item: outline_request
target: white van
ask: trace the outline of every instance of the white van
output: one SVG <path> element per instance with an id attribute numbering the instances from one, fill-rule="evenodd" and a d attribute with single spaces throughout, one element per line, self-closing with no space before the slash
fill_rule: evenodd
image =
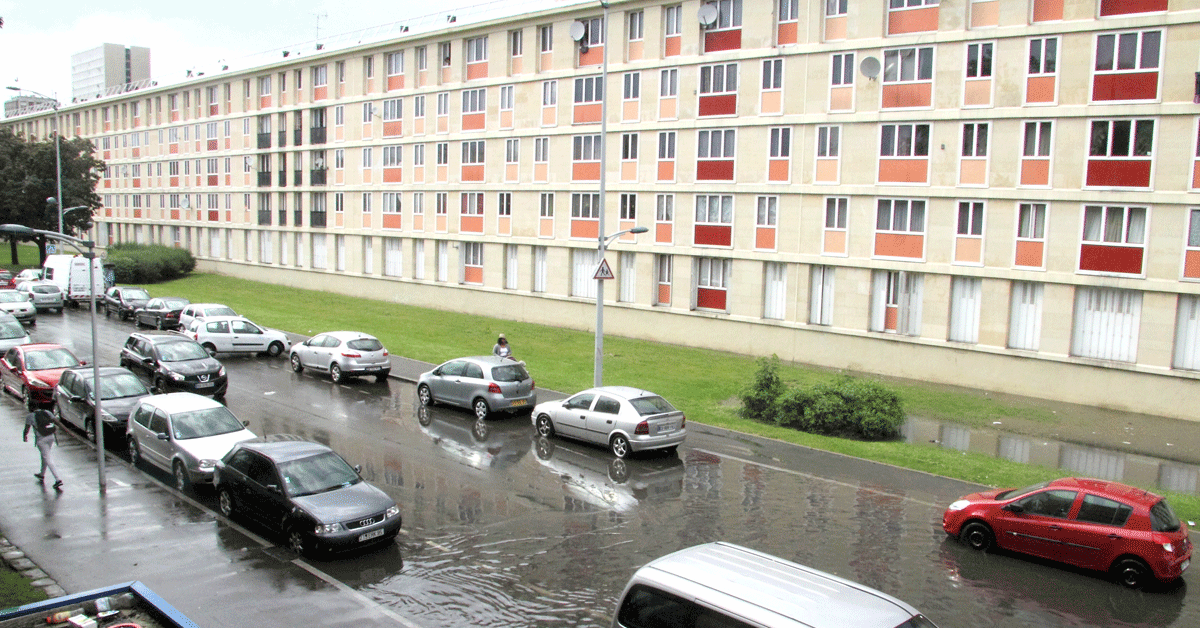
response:
<path id="1" fill-rule="evenodd" d="M 613 628 L 655 628 L 665 626 L 683 628 L 937 628 L 934 624 L 905 602 L 869 587 L 808 567 L 737 545 L 718 542 L 691 547 L 654 560 L 637 571 L 623 590 L 613 624 Z"/>
<path id="2" fill-rule="evenodd" d="M 43 266 L 43 280 L 59 286 L 63 293 L 66 305 L 71 306 L 87 302 L 91 294 L 89 290 L 89 271 L 87 259 L 82 255 L 57 254 L 47 256 Z M 94 273 L 92 284 L 97 300 L 102 299 L 105 286 L 103 259 L 98 257 L 93 259 Z"/>

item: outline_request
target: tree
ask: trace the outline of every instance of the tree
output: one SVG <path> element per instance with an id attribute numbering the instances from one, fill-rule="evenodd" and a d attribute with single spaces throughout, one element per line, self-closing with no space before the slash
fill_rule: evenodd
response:
<path id="1" fill-rule="evenodd" d="M 47 203 L 48 198 L 57 196 L 57 169 L 54 137 L 43 140 L 20 137 L 8 129 L 0 129 L 0 223 L 15 223 L 42 230 L 58 231 L 58 205 Z M 94 190 L 106 165 L 94 157 L 94 148 L 90 141 L 77 137 L 73 139 L 63 139 L 60 148 L 62 172 L 62 194 L 66 202 L 64 207 L 86 206 L 94 211 L 102 207 L 101 200 Z M 75 235 L 92 227 L 91 212 L 81 210 L 65 214 L 62 227 L 67 235 Z M 35 239 L 39 248 L 39 263 L 45 260 L 45 237 Z M 10 245 L 14 264 L 19 263 L 17 250 L 18 238 L 11 238 Z"/>

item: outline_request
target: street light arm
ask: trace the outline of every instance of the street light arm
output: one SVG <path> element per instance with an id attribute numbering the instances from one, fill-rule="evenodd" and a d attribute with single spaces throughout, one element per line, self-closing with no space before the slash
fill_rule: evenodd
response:
<path id="1" fill-rule="evenodd" d="M 630 229 L 617 232 L 604 237 L 604 244 L 606 247 L 608 243 L 614 239 L 626 234 L 637 234 L 649 232 L 648 228 L 639 226 Z"/>

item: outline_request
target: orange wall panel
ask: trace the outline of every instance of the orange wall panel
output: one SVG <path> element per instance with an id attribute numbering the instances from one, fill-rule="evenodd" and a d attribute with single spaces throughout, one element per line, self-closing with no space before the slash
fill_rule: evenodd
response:
<path id="1" fill-rule="evenodd" d="M 578 239 L 596 239 L 598 236 L 598 221 L 591 219 L 571 219 L 570 237 Z"/>
<path id="2" fill-rule="evenodd" d="M 483 217 L 480 215 L 465 215 L 460 217 L 460 232 L 465 233 L 483 233 Z"/>
<path id="3" fill-rule="evenodd" d="M 1055 102 L 1056 92 L 1056 76 L 1036 76 L 1027 78 L 1026 89 L 1026 103 L 1051 103 Z"/>
<path id="4" fill-rule="evenodd" d="M 1014 265 L 1022 267 L 1041 268 L 1044 266 L 1044 242 L 1036 241 L 1017 241 L 1015 249 L 1015 254 Z"/>
<path id="5" fill-rule="evenodd" d="M 545 238 L 551 238 L 554 234 L 554 220 L 551 216 L 547 218 L 539 218 L 539 236 Z"/>
<path id="6" fill-rule="evenodd" d="M 635 61 L 643 59 L 644 55 L 644 41 L 638 40 L 640 41 L 631 41 L 628 45 L 628 61 Z"/>
<path id="7" fill-rule="evenodd" d="M 1027 158 L 1022 160 L 1021 165 L 1020 184 L 1027 186 L 1048 186 L 1050 182 L 1049 179 L 1050 163 L 1050 159 L 1031 159 Z"/>
<path id="8" fill-rule="evenodd" d="M 482 267 L 474 266 L 468 266 L 464 268 L 464 282 L 474 284 L 483 284 L 483 271 Z"/>
<path id="9" fill-rule="evenodd" d="M 473 63 L 467 64 L 467 80 L 483 79 L 488 77 L 488 61 L 482 61 Z"/>
<path id="10" fill-rule="evenodd" d="M 640 101 L 636 100 L 627 100 L 622 102 L 622 120 L 627 122 L 634 121 L 638 121 L 640 117 Z"/>
<path id="11" fill-rule="evenodd" d="M 657 181 L 674 181 L 675 177 L 675 161 L 659 161 L 657 168 Z"/>
<path id="12" fill-rule="evenodd" d="M 768 181 L 775 182 L 786 182 L 790 180 L 790 160 L 786 159 L 770 159 L 768 163 Z"/>
<path id="13" fill-rule="evenodd" d="M 994 27 L 999 25 L 999 0 L 994 1 L 974 2 L 970 5 L 971 17 L 971 22 L 970 27 L 973 29 L 989 27 Z"/>
<path id="14" fill-rule="evenodd" d="M 481 112 L 482 113 L 471 113 L 462 115 L 462 131 L 469 131 L 484 130 L 486 126 L 486 114 Z"/>
<path id="15" fill-rule="evenodd" d="M 920 234 L 876 233 L 875 238 L 874 255 L 885 257 L 919 259 L 923 258 L 924 235 Z"/>
<path id="16" fill-rule="evenodd" d="M 659 119 L 676 119 L 678 115 L 677 110 L 677 98 L 673 97 L 662 98 L 659 103 Z"/>
<path id="17" fill-rule="evenodd" d="M 982 263 L 982 239 L 975 237 L 957 237 L 955 249 L 955 262 L 962 263 L 978 264 Z"/>
<path id="18" fill-rule="evenodd" d="M 825 231 L 823 239 L 823 253 L 828 254 L 832 254 L 843 255 L 847 254 L 847 232 L 843 231 Z"/>
<path id="19" fill-rule="evenodd" d="M 484 165 L 463 165 L 461 169 L 461 181 L 468 182 L 480 182 L 484 181 Z"/>
<path id="20" fill-rule="evenodd" d="M 989 79 L 985 80 L 968 80 L 964 86 L 964 105 L 969 106 L 986 106 L 991 104 L 991 99 L 992 81 Z"/>
<path id="21" fill-rule="evenodd" d="M 572 164 L 572 181 L 597 181 L 600 179 L 601 165 L 599 162 L 576 162 Z"/>
<path id="22" fill-rule="evenodd" d="M 320 86 L 312 88 L 314 93 L 313 98 L 314 101 L 325 100 L 328 96 L 328 90 L 327 86 Z"/>
<path id="23" fill-rule="evenodd" d="M 660 284 L 658 286 L 656 304 L 669 305 L 671 301 L 671 284 Z"/>
<path id="24" fill-rule="evenodd" d="M 661 244 L 669 244 L 673 242 L 673 223 L 656 223 L 655 228 L 655 242 Z"/>
<path id="25" fill-rule="evenodd" d="M 513 120 L 513 111 L 509 110 L 504 110 L 500 112 L 500 127 L 503 129 L 509 129 L 513 128 L 514 121 Z"/>
<path id="26" fill-rule="evenodd" d="M 397 167 L 383 168 L 383 183 L 402 183 L 402 174 L 403 168 Z"/>
<path id="27" fill-rule="evenodd" d="M 681 55 L 681 36 L 676 35 L 672 36 L 666 37 L 664 41 L 664 56 L 668 57 Z"/>
<path id="28" fill-rule="evenodd" d="M 577 124 L 590 123 L 596 123 L 600 122 L 601 118 L 602 107 L 601 103 L 589 103 L 587 104 L 576 104 L 573 108 L 573 123 Z"/>
<path id="29" fill-rule="evenodd" d="M 620 165 L 620 180 L 623 182 L 636 182 L 638 171 L 638 163 L 635 161 L 623 161 Z"/>
<path id="30" fill-rule="evenodd" d="M 760 107 L 761 113 L 766 114 L 778 114 L 782 113 L 782 91 L 768 91 L 762 93 Z"/>
<path id="31" fill-rule="evenodd" d="M 880 159 L 878 180 L 882 183 L 928 183 L 928 170 L 929 162 L 928 158 L 914 158 L 910 159 Z"/>
<path id="32" fill-rule="evenodd" d="M 397 230 L 402 229 L 402 214 L 396 213 L 382 213 L 382 228 L 387 229 L 393 229 Z"/>
<path id="33" fill-rule="evenodd" d="M 557 122 L 557 111 L 556 107 L 543 107 L 542 112 L 542 126 L 555 126 Z"/>
<path id="34" fill-rule="evenodd" d="M 936 5 L 919 9 L 897 10 L 888 11 L 888 34 L 893 35 L 911 33 L 930 32 L 938 30 L 939 7 Z"/>
<path id="35" fill-rule="evenodd" d="M 593 46 L 589 47 L 588 51 L 579 53 L 578 65 L 581 67 L 586 66 L 601 65 L 603 61 L 604 46 Z"/>
<path id="36" fill-rule="evenodd" d="M 511 235 L 511 218 L 507 216 L 499 216 L 497 222 L 497 231 L 498 235 Z"/>
<path id="37" fill-rule="evenodd" d="M 1063 19 L 1063 0 L 1033 0 L 1033 22 L 1057 21 Z"/>
<path id="38" fill-rule="evenodd" d="M 932 83 L 908 83 L 906 84 L 884 84 L 882 91 L 882 108 L 903 108 L 926 107 L 931 106 Z"/>
<path id="39" fill-rule="evenodd" d="M 984 159 L 964 159 L 960 163 L 959 183 L 966 185 L 986 185 L 987 161 Z"/>
<path id="40" fill-rule="evenodd" d="M 786 45 L 798 43 L 798 22 L 786 22 L 778 25 L 777 34 L 777 43 L 780 45 Z"/>
<path id="41" fill-rule="evenodd" d="M 391 120 L 383 122 L 383 137 L 399 137 L 403 135 L 403 120 Z"/>
<path id="42" fill-rule="evenodd" d="M 755 248 L 761 250 L 774 250 L 776 247 L 776 229 L 772 227 L 757 227 L 755 237 Z"/>
<path id="43" fill-rule="evenodd" d="M 547 182 L 549 169 L 548 164 L 544 163 L 539 163 L 534 165 L 534 173 L 533 178 L 535 182 Z"/>
<path id="44" fill-rule="evenodd" d="M 825 19 L 824 38 L 825 41 L 835 41 L 847 39 L 847 16 L 839 16 L 837 17 L 830 17 Z"/>
<path id="45" fill-rule="evenodd" d="M 1185 252 L 1184 267 L 1184 277 L 1195 279 L 1200 279 L 1200 250 L 1189 250 Z"/>

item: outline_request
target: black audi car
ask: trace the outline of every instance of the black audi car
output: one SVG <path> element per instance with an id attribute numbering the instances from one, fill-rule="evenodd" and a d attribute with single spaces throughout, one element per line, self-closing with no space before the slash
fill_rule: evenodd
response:
<path id="1" fill-rule="evenodd" d="M 132 333 L 124 344 L 120 356 L 120 365 L 138 374 L 146 380 L 156 394 L 171 392 L 190 392 L 220 399 L 225 396 L 228 384 L 226 371 L 222 364 L 193 339 L 177 334 Z"/>
<path id="2" fill-rule="evenodd" d="M 227 517 L 243 516 L 254 519 L 283 535 L 292 549 L 301 554 L 347 550 L 393 542 L 401 527 L 400 508 L 389 495 L 361 478 L 359 467 L 353 467 L 329 447 L 284 433 L 237 443 L 216 465 L 214 479 L 220 512 Z"/>

